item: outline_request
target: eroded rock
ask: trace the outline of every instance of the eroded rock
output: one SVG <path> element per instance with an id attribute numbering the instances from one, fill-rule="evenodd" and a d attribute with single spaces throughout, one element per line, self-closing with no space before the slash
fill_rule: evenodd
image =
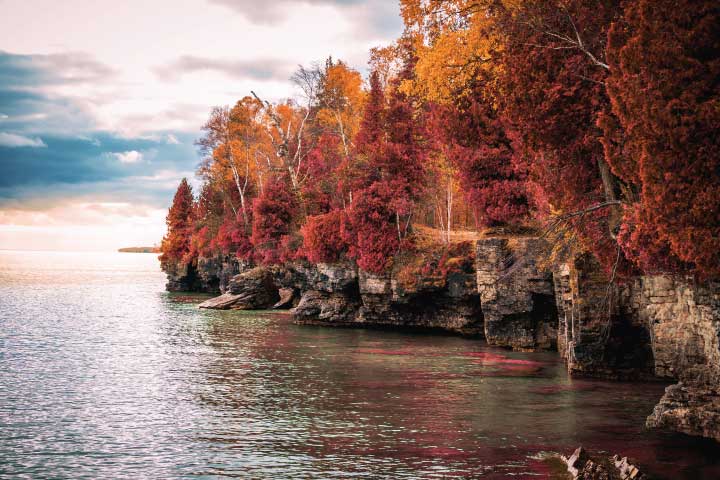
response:
<path id="1" fill-rule="evenodd" d="M 484 319 L 485 336 L 489 344 L 510 347 L 519 350 L 555 349 L 557 343 L 557 312 L 552 274 L 549 270 L 539 267 L 538 262 L 540 255 L 547 247 L 543 240 L 536 238 L 519 238 L 515 239 L 489 238 L 478 241 L 476 247 L 476 271 L 477 287 L 480 297 Z"/>
<path id="2" fill-rule="evenodd" d="M 561 457 L 567 465 L 568 472 L 573 480 L 648 480 L 648 477 L 643 474 L 637 467 L 629 462 L 627 458 L 616 455 L 610 458 L 599 456 L 592 457 L 583 447 L 578 447 L 569 458 Z"/>
<path id="3" fill-rule="evenodd" d="M 270 308 L 280 300 L 277 284 L 275 284 L 272 270 L 266 267 L 256 267 L 233 277 L 229 283 L 228 290 L 225 294 L 202 303 L 199 308 L 222 309 L 254 310 Z"/>

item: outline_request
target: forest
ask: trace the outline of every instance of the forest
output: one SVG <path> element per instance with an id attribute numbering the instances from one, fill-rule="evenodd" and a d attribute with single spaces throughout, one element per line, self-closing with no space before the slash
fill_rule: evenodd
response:
<path id="1" fill-rule="evenodd" d="M 670 272 L 704 279 L 720 277 L 720 55 L 720 6 L 716 1 L 664 0 L 400 0 L 405 30 L 395 43 L 371 50 L 368 78 L 342 60 L 330 58 L 298 69 L 292 78 L 299 95 L 273 104 L 254 91 L 232 105 L 213 108 L 197 142 L 203 158 L 197 173 L 203 184 L 197 193 L 183 179 L 167 217 L 168 232 L 162 243 L 161 261 L 192 265 L 200 257 L 228 254 L 255 264 L 274 264 L 303 259 L 316 263 L 352 261 L 365 271 L 380 273 L 393 269 L 403 257 L 431 248 L 441 252 L 474 234 L 490 232 L 512 235 L 530 231 L 547 237 L 556 257 L 590 251 L 613 279 L 641 273 Z"/>

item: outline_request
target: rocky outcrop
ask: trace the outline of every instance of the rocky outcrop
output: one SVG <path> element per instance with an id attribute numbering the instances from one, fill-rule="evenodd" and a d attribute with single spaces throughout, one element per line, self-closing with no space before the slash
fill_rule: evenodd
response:
<path id="1" fill-rule="evenodd" d="M 313 265 L 297 263 L 289 265 L 276 273 L 276 281 L 285 288 L 293 289 L 300 298 L 299 302 L 293 311 L 295 322 L 309 324 L 324 324 L 336 326 L 351 325 L 356 317 L 359 306 L 358 279 L 357 269 L 353 265 L 345 264 L 321 264 Z"/>
<path id="2" fill-rule="evenodd" d="M 271 307 L 274 309 L 288 309 L 292 308 L 295 300 L 295 293 L 293 289 L 287 288 L 279 288 L 278 292 L 279 300 Z"/>
<path id="3" fill-rule="evenodd" d="M 314 269 L 308 266 L 293 266 L 279 282 L 285 286 L 291 285 L 302 291 L 302 297 L 294 312 L 295 320 L 299 323 L 323 324 L 335 326 L 363 326 L 400 328 L 441 329 L 469 335 L 482 335 L 482 315 L 473 272 L 455 272 L 442 279 L 429 276 L 414 279 L 410 282 L 401 281 L 391 275 L 379 275 L 363 272 L 347 265 L 328 265 L 320 264 Z"/>
<path id="4" fill-rule="evenodd" d="M 274 280 L 273 271 L 266 267 L 256 267 L 233 277 L 229 283 L 227 292 L 220 296 L 201 303 L 198 308 L 219 309 L 256 310 L 270 308 L 276 304 L 280 299 L 277 286 Z"/>
<path id="5" fill-rule="evenodd" d="M 569 458 L 561 457 L 567 466 L 569 474 L 573 480 L 646 480 L 649 478 L 642 473 L 638 467 L 630 463 L 626 457 L 621 457 L 618 455 L 609 458 L 603 457 L 592 457 L 584 448 L 578 447 Z"/>
<path id="6" fill-rule="evenodd" d="M 651 330 L 656 372 L 660 376 L 680 379 L 679 383 L 667 388 L 665 394 L 646 422 L 649 427 L 664 428 L 692 435 L 699 435 L 720 441 L 720 283 L 700 285 L 688 279 L 681 279 L 664 276 L 642 277 L 636 284 L 636 293 L 633 298 L 639 316 L 647 322 Z"/>
<path id="7" fill-rule="evenodd" d="M 249 268 L 249 265 L 243 263 L 229 255 L 210 257 L 200 257 L 195 264 L 185 264 L 178 262 L 161 262 L 161 269 L 166 273 L 168 280 L 165 290 L 179 292 L 187 292 L 224 293 L 227 289 L 230 280 L 234 276 Z"/>
<path id="8" fill-rule="evenodd" d="M 421 276 L 411 282 L 401 281 L 394 277 L 361 272 L 359 278 L 359 291 L 362 304 L 356 320 L 357 324 L 365 324 L 407 328 L 440 329 L 471 336 L 483 336 L 483 319 L 480 303 L 480 298 L 476 288 L 474 272 L 456 271 L 443 276 Z"/>
<path id="9" fill-rule="evenodd" d="M 557 311 L 552 273 L 547 269 L 538 266 L 541 253 L 547 249 L 545 242 L 538 238 L 520 238 L 514 239 L 490 238 L 477 241 L 476 249 L 476 273 L 477 287 L 481 299 L 485 336 L 489 344 L 510 347 L 520 350 L 554 349 L 557 345 Z"/>
<path id="10" fill-rule="evenodd" d="M 555 286 L 558 315 L 558 345 L 572 375 L 612 379 L 654 379 L 654 368 L 649 327 L 629 306 L 630 289 L 628 285 L 619 285 L 609 280 L 600 266 L 592 256 L 585 254 L 577 257 L 571 262 L 558 268 L 555 273 Z"/>
<path id="11" fill-rule="evenodd" d="M 611 285 L 597 263 L 590 256 L 581 256 L 556 272 L 555 283 L 559 317 L 558 345 L 572 375 L 618 379 L 639 378 L 657 378 L 678 379 L 679 383 L 670 387 L 647 420 L 647 427 L 661 428 L 720 440 L 720 283 L 699 284 L 689 279 L 665 275 L 643 276 L 621 285 Z"/>
<path id="12" fill-rule="evenodd" d="M 181 292 L 200 291 L 200 282 L 198 281 L 196 269 L 193 265 L 174 262 L 161 262 L 161 269 L 165 272 L 167 277 L 166 290 L 170 292 Z"/>

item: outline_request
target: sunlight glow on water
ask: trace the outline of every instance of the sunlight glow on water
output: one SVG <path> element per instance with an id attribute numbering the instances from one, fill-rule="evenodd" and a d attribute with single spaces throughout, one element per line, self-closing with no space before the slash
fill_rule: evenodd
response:
<path id="1" fill-rule="evenodd" d="M 0 251 L 0 478 L 187 478 L 228 476 L 254 478 L 553 478 L 541 452 L 555 451 L 567 454 L 579 445 L 635 457 L 659 478 L 686 479 L 720 478 L 718 450 L 691 439 L 645 432 L 644 419 L 661 394 L 663 386 L 569 380 L 554 353 L 528 354 L 489 348 L 477 341 L 448 336 L 296 326 L 283 314 L 198 311 L 198 298 L 164 293 L 164 279 L 154 254 L 93 254 Z"/>

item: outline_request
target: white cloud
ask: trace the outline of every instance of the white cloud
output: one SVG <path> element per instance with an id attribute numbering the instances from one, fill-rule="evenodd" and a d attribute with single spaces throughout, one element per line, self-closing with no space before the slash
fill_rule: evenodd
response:
<path id="1" fill-rule="evenodd" d="M 48 146 L 38 137 L 32 138 L 10 133 L 0 132 L 0 146 L 15 148 L 16 147 L 23 147 L 44 148 Z"/>
<path id="2" fill-rule="evenodd" d="M 129 151 L 113 153 L 112 155 L 118 159 L 121 163 L 126 164 L 133 164 L 138 163 L 143 160 L 143 154 L 134 150 Z"/>
<path id="3" fill-rule="evenodd" d="M 9 117 L 8 115 L 1 113 L 0 114 L 0 119 L 5 120 L 3 119 L 8 119 Z"/>
<path id="4" fill-rule="evenodd" d="M 177 145 L 182 143 L 177 139 L 177 137 L 176 136 L 172 134 L 168 134 L 166 139 L 166 143 L 168 144 Z"/>

